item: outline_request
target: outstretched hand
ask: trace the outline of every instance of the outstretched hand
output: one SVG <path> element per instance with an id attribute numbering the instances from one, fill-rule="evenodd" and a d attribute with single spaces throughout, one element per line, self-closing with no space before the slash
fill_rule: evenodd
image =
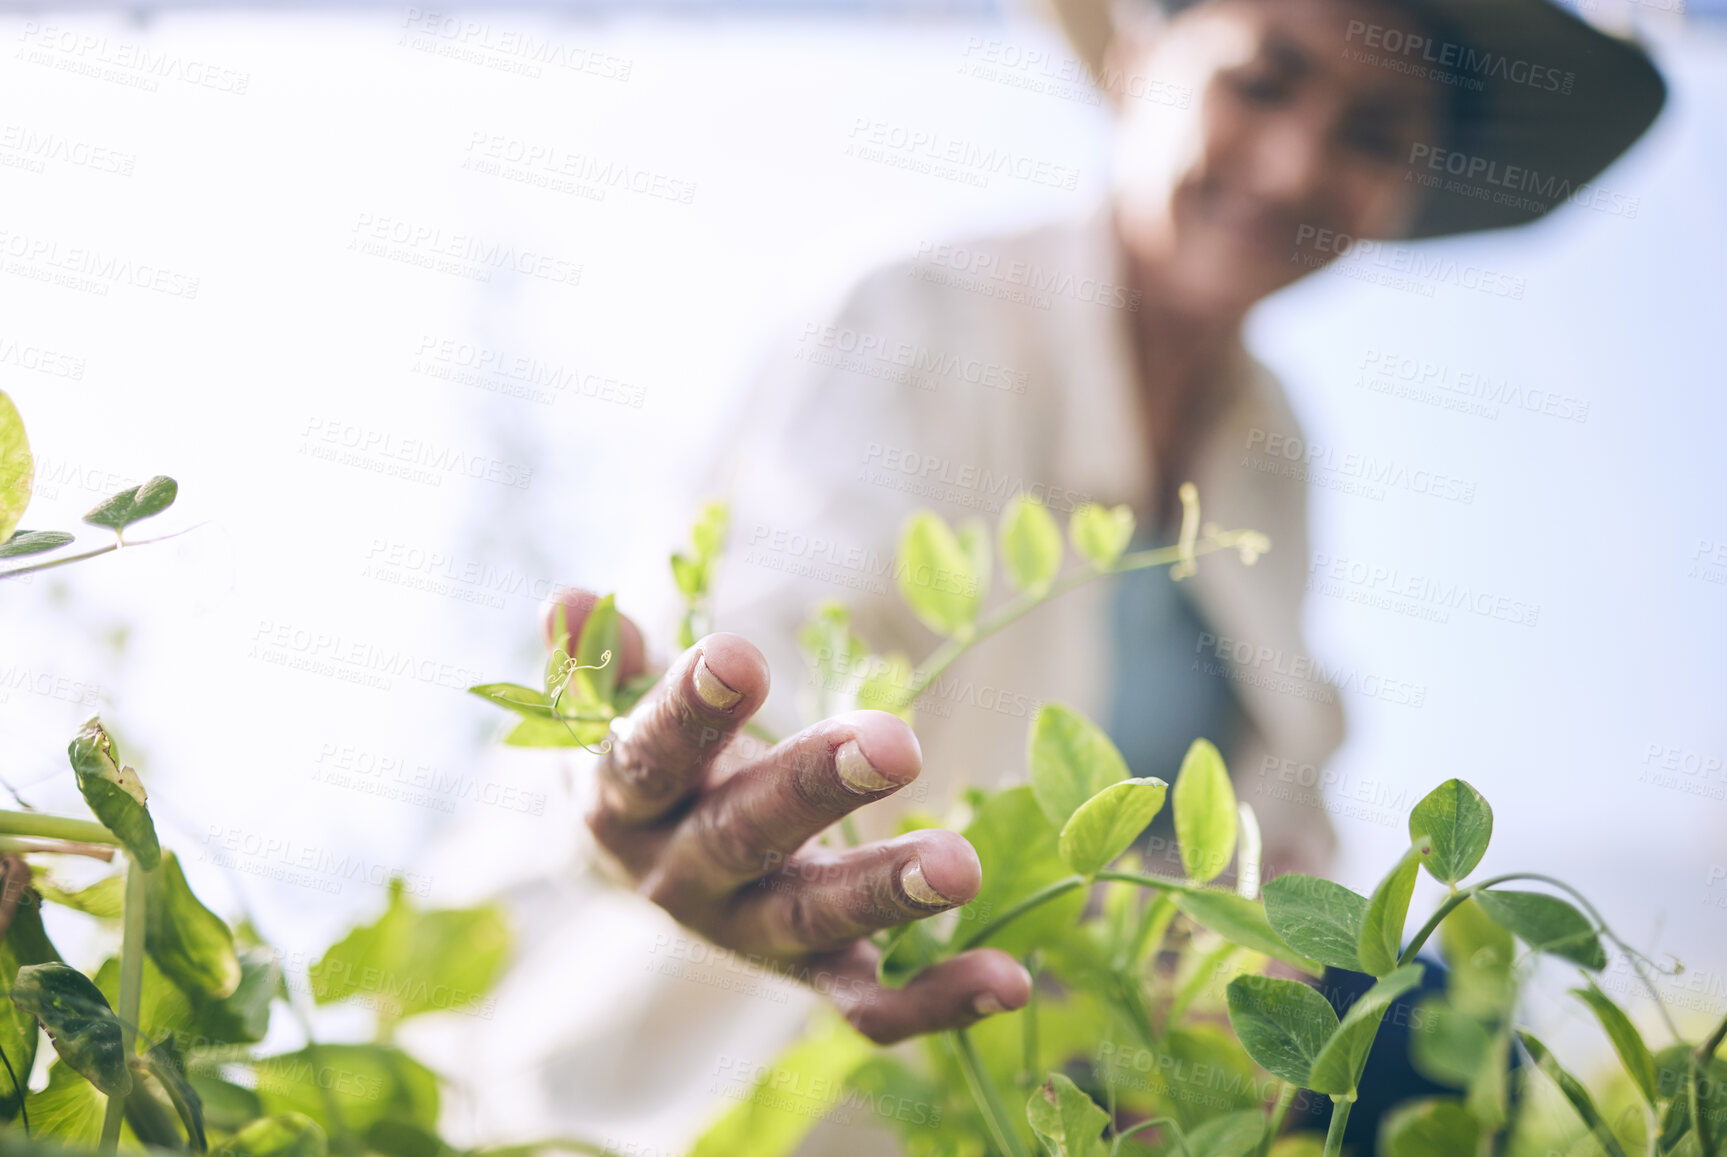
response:
<path id="1" fill-rule="evenodd" d="M 600 760 L 598 799 L 586 822 L 600 844 L 649 898 L 683 924 L 720 946 L 749 955 L 820 989 L 861 1033 L 882 1044 L 933 1031 L 966 1027 L 985 1016 L 1022 1007 L 1030 997 L 1030 976 L 1009 954 L 990 948 L 968 951 L 922 972 L 902 988 L 885 988 L 876 982 L 878 951 L 868 935 L 962 905 L 976 896 L 982 877 L 973 847 L 958 833 L 932 828 L 853 848 L 824 848 L 814 838 L 854 810 L 899 791 L 919 775 L 922 751 L 910 726 L 889 712 L 862 710 L 836 715 L 770 747 L 741 730 L 766 700 L 770 679 L 762 652 L 740 636 L 715 632 L 682 653 L 629 714 L 613 721 L 611 749 Z M 618 678 L 625 681 L 646 669 L 641 632 L 621 618 Z M 578 637 L 595 596 L 573 591 L 562 596 L 569 638 Z M 569 645 L 551 636 L 555 606 L 545 616 L 548 645 Z"/>

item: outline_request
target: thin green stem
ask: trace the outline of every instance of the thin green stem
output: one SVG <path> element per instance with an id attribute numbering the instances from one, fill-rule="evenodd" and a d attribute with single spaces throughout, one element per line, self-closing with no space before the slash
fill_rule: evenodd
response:
<path id="1" fill-rule="evenodd" d="M 964 639 L 950 638 L 932 652 L 890 709 L 899 710 L 911 704 L 968 649 L 1016 621 L 1039 606 L 1096 579 L 1152 567 L 1170 565 L 1225 549 L 1240 548 L 1244 543 L 1265 538 L 1259 531 L 1236 530 L 1216 533 L 1188 548 L 1185 543 L 1126 554 L 1108 569 L 1083 570 L 1053 584 L 1042 592 L 1019 594 L 977 625 Z"/>
<path id="2" fill-rule="evenodd" d="M 1720 1048 L 1724 1040 L 1727 1040 L 1727 1015 L 1722 1020 L 1705 1040 L 1696 1048 L 1696 1056 L 1705 1063 L 1711 1059 Z"/>
<path id="3" fill-rule="evenodd" d="M 1097 873 L 1095 878 L 1100 881 L 1117 881 L 1131 883 L 1168 893 L 1186 894 L 1199 892 L 1207 890 L 1199 888 L 1185 882 L 1164 877 L 1106 869 Z"/>
<path id="4" fill-rule="evenodd" d="M 1267 1157 L 1276 1138 L 1280 1132 L 1297 1090 L 1293 1084 L 1282 1081 L 1279 1094 L 1266 1125 L 1265 1131 L 1256 1152 L 1256 1157 Z"/>
<path id="5" fill-rule="evenodd" d="M 1127 1138 L 1139 1132 L 1160 1125 L 1168 1127 L 1184 1157 L 1193 1157 L 1185 1138 L 1178 1124 L 1173 1118 L 1160 1117 L 1143 1121 L 1116 1135 L 1111 1150 L 1111 1157 L 1118 1157 L 1121 1144 Z"/>
<path id="6" fill-rule="evenodd" d="M 99 823 L 26 811 L 0 810 L 0 835 L 65 840 L 82 843 L 115 846 L 120 842 L 110 831 Z"/>
<path id="7" fill-rule="evenodd" d="M 173 533 L 155 538 L 126 543 L 118 540 L 112 544 L 92 551 L 4 571 L 0 571 L 0 580 L 34 572 L 47 570 L 96 557 L 125 548 L 131 548 L 160 542 L 175 538 L 204 526 L 208 522 L 203 522 Z"/>
<path id="8" fill-rule="evenodd" d="M 956 954 L 972 948 L 994 934 L 1007 924 L 1028 912 L 1069 892 L 1088 883 L 1086 876 L 1076 874 L 1054 882 L 1016 903 L 999 916 L 957 942 L 954 948 Z"/>
<path id="9" fill-rule="evenodd" d="M 129 1059 L 134 1055 L 136 1029 L 141 1005 L 146 919 L 146 873 L 135 857 L 127 856 L 122 916 L 122 939 L 119 963 L 119 984 L 117 1016 L 121 1023 L 123 1055 Z M 107 1101 L 99 1149 L 101 1157 L 111 1157 L 117 1150 L 124 1109 L 124 1098 L 110 1096 Z"/>
<path id="10" fill-rule="evenodd" d="M 1453 893 L 1439 906 L 1416 934 L 1408 946 L 1399 957 L 1397 962 L 1400 967 L 1411 963 L 1430 937 L 1449 914 L 1462 903 L 1471 897 L 1478 888 L 1471 888 Z"/>
<path id="11" fill-rule="evenodd" d="M 1353 1095 L 1346 1097 L 1333 1096 L 1333 1111 L 1323 1150 L 1323 1157 L 1341 1157 L 1343 1141 L 1354 1099 Z"/>
<path id="12" fill-rule="evenodd" d="M 1006 1157 L 1028 1157 L 1001 1101 L 999 1094 L 984 1067 L 966 1030 L 960 1029 L 948 1034 L 954 1046 L 960 1067 L 976 1103 L 996 1143 Z"/>

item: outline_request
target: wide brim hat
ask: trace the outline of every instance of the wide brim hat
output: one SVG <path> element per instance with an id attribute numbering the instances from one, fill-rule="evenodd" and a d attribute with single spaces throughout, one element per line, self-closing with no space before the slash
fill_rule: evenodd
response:
<path id="1" fill-rule="evenodd" d="M 1536 220 L 1568 200 L 1625 203 L 1629 200 L 1592 182 L 1645 132 L 1665 105 L 1666 85 L 1648 54 L 1635 42 L 1607 33 L 1546 0 L 1399 0 L 1387 10 L 1405 9 L 1411 17 L 1400 26 L 1395 18 L 1351 23 L 1346 51 L 1452 89 L 1451 129 L 1444 142 L 1414 149 L 1407 163 L 1409 177 L 1428 191 L 1408 237 L 1431 237 L 1510 227 Z M 1114 34 L 1111 0 L 1046 0 L 1094 81 L 1103 76 L 1104 57 Z"/>

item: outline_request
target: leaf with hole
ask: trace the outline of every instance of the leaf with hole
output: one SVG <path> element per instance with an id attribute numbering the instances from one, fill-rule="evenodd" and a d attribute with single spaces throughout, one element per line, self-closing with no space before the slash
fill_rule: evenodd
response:
<path id="1" fill-rule="evenodd" d="M 1263 900 L 1268 921 L 1277 934 L 1291 947 L 1324 964 L 1357 972 L 1363 971 L 1357 952 L 1369 905 L 1368 899 L 1331 880 L 1289 872 L 1270 881 L 1263 887 Z"/>
<path id="2" fill-rule="evenodd" d="M 1058 847 L 1060 855 L 1075 872 L 1091 876 L 1122 854 L 1144 830 L 1162 806 L 1169 785 L 1155 778 L 1135 778 L 1113 784 L 1094 796 L 1074 812 L 1060 832 Z"/>
<path id="3" fill-rule="evenodd" d="M 114 744 L 98 718 L 92 717 L 83 726 L 69 745 L 68 751 L 79 789 L 94 814 L 122 843 L 147 870 L 154 870 L 160 862 L 161 854 L 153 822 L 146 807 L 146 794 L 134 770 L 121 765 Z"/>
<path id="4" fill-rule="evenodd" d="M 1052 1073 L 1044 1083 L 1032 1091 L 1026 1106 L 1027 1118 L 1033 1130 L 1045 1144 L 1054 1157 L 1106 1157 L 1110 1149 L 1101 1138 L 1110 1119 L 1108 1114 L 1062 1073 Z"/>
<path id="5" fill-rule="evenodd" d="M 1411 840 L 1418 841 L 1425 835 L 1431 842 L 1433 854 L 1424 861 L 1428 871 L 1442 883 L 1455 884 L 1467 877 L 1479 863 L 1490 842 L 1493 820 L 1491 809 L 1484 797 L 1465 781 L 1453 778 L 1427 795 L 1412 809 L 1408 823 Z"/>

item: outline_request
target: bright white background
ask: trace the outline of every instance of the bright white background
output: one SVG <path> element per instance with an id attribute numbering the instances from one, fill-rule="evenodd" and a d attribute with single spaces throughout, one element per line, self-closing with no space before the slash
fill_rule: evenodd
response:
<path id="1" fill-rule="evenodd" d="M 715 425 L 738 390 L 861 271 L 932 238 L 996 231 L 1082 211 L 1103 188 L 1106 118 L 1096 105 L 964 74 L 982 39 L 1062 55 L 1036 20 L 756 19 L 566 23 L 499 12 L 483 18 L 494 32 L 531 31 L 630 63 L 627 80 L 550 68 L 537 78 L 415 50 L 400 11 L 367 15 L 171 13 L 141 24 L 99 15 L 0 23 L 0 384 L 22 408 L 38 458 L 39 496 L 24 525 L 66 528 L 108 491 L 163 471 L 180 479 L 180 504 L 141 535 L 209 523 L 180 540 L 0 587 L 0 772 L 36 807 L 78 810 L 63 745 L 98 707 L 144 775 L 158 819 L 199 889 L 230 915 L 244 902 L 281 945 L 312 952 L 383 904 L 382 879 L 406 871 L 438 901 L 465 902 L 564 862 L 570 769 L 553 755 L 499 750 L 499 715 L 459 691 L 477 679 L 533 679 L 537 599 L 551 583 L 618 591 L 664 651 L 673 603 L 663 557 L 681 541 Z M 1500 835 L 1487 869 L 1538 868 L 1576 882 L 1633 941 L 1686 959 L 1696 1020 L 1727 1004 L 1727 568 L 1696 558 L 1727 539 L 1722 439 L 1727 46 L 1708 30 L 1651 23 L 1674 93 L 1663 121 L 1600 185 L 1639 204 L 1635 218 L 1568 206 L 1541 228 L 1429 248 L 1527 281 L 1521 302 L 1438 283 L 1429 297 L 1321 273 L 1256 314 L 1250 343 L 1283 376 L 1315 443 L 1463 477 L 1477 488 L 1468 506 L 1397 490 L 1378 500 L 1317 488 L 1312 511 L 1317 555 L 1472 587 L 1540 610 L 1532 628 L 1456 611 L 1443 624 L 1325 594 L 1310 602 L 1312 639 L 1330 661 L 1426 688 L 1419 710 L 1349 695 L 1352 735 L 1332 770 L 1392 822 L 1340 818 L 1343 881 L 1366 890 L 1399 849 L 1406 805 L 1443 777 L 1465 775 L 1492 799 Z M 1080 170 L 1074 193 L 996 176 L 981 190 L 846 157 L 860 117 L 1008 148 Z M 1586 401 L 1583 423 L 1501 406 L 1495 416 L 1459 413 L 1358 385 L 1370 349 Z M 581 268 L 576 286 L 494 270 L 484 283 L 355 250 L 360 223 L 384 220 L 541 252 Z M 609 161 L 695 186 L 690 204 L 610 188 L 599 201 L 474 171 L 472 143 L 492 136 Z M 431 375 L 443 341 L 534 360 L 579 382 L 544 403 Z M 313 456 L 325 431 L 399 448 L 415 439 L 526 487 L 446 471 L 435 486 Z M 35 280 L 85 256 L 198 278 L 195 299 L 114 282 L 102 293 Z M 178 62 L 161 71 L 115 63 L 141 48 Z M 1690 766 L 1655 784 L 1652 747 Z M 186 80 L 209 72 L 246 81 L 243 95 Z M 640 406 L 594 396 L 604 378 Z"/>

